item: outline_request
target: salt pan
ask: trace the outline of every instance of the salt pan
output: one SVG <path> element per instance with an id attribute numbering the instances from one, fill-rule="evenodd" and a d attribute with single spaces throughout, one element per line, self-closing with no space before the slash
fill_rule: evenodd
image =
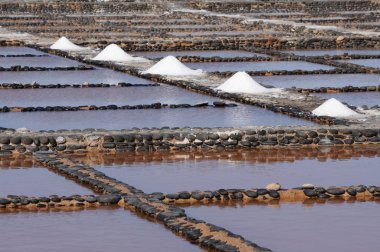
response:
<path id="1" fill-rule="evenodd" d="M 267 93 L 276 90 L 272 90 L 261 85 L 254 80 L 245 72 L 237 72 L 230 78 L 221 85 L 216 88 L 216 90 L 220 90 L 224 92 L 235 93 L 239 93 L 258 94 Z"/>
<path id="2" fill-rule="evenodd" d="M 86 48 L 78 46 L 73 43 L 68 39 L 65 37 L 61 37 L 61 38 L 57 40 L 54 44 L 49 47 L 52 49 L 67 51 L 73 51 L 82 50 L 86 49 Z"/>
<path id="3" fill-rule="evenodd" d="M 177 76 L 195 75 L 199 75 L 203 73 L 201 69 L 195 70 L 189 68 L 178 60 L 178 59 L 173 56 L 167 56 L 145 71 L 141 72 L 144 74 L 156 74 L 160 75 Z"/>
<path id="4" fill-rule="evenodd" d="M 334 98 L 331 98 L 325 102 L 317 108 L 312 111 L 312 113 L 318 116 L 343 117 L 349 117 L 358 116 L 359 114 L 340 102 Z"/>

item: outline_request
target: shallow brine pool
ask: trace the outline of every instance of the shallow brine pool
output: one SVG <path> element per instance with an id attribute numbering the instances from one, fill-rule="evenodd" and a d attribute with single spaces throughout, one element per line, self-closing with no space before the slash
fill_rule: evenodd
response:
<path id="1" fill-rule="evenodd" d="M 10 166 L 9 168 L 0 168 L 0 196 L 15 195 L 35 196 L 37 197 L 53 195 L 68 196 L 78 194 L 93 194 L 92 191 L 75 183 L 74 182 L 52 172 L 45 168 L 39 167 L 34 167 L 30 168 Z"/>
<path id="2" fill-rule="evenodd" d="M 141 128 L 146 127 L 150 128 L 155 127 L 159 128 L 168 126 L 173 127 L 232 127 L 256 125 L 313 125 L 313 122 L 291 117 L 248 105 L 240 105 L 236 107 L 218 108 L 192 108 L 131 110 L 111 110 L 54 112 L 28 112 L 0 113 L 0 127 L 13 128 L 25 127 L 32 130 L 46 130 L 100 128 L 109 130 L 128 129 L 135 127 Z"/>
<path id="3" fill-rule="evenodd" d="M 313 95 L 321 97 L 328 99 L 333 98 L 337 99 L 340 101 L 345 102 L 351 105 L 356 106 L 361 106 L 365 105 L 369 107 L 375 106 L 376 105 L 380 105 L 380 92 L 356 92 L 352 93 L 350 92 L 348 93 L 317 93 L 313 94 Z"/>
<path id="4" fill-rule="evenodd" d="M 339 62 L 355 64 L 363 66 L 376 68 L 380 68 L 380 59 L 358 59 L 354 60 L 343 60 Z"/>
<path id="5" fill-rule="evenodd" d="M 176 236 L 166 229 L 161 225 L 140 218 L 127 210 L 119 208 L 100 208 L 96 209 L 89 209 L 78 211 L 66 211 L 3 213 L 0 214 L 0 231 L 2 234 L 2 243 L 8 252 L 28 251 L 32 252 L 65 250 L 78 252 L 87 251 L 97 252 L 110 251 L 133 251 L 137 252 L 154 251 L 202 251 L 200 248 Z"/>
<path id="6" fill-rule="evenodd" d="M 293 87 L 304 88 L 336 87 L 340 87 L 353 86 L 358 87 L 363 86 L 380 85 L 380 75 L 374 74 L 322 74 L 318 75 L 292 75 L 270 76 L 258 76 L 252 77 L 257 81 L 264 84 L 271 85 L 276 87 L 289 88 Z"/>
<path id="7" fill-rule="evenodd" d="M 236 62 L 198 63 L 186 63 L 187 66 L 193 69 L 201 69 L 208 72 L 213 72 L 220 71 L 218 72 L 233 71 L 279 71 L 284 70 L 288 71 L 299 70 L 309 71 L 318 70 L 329 70 L 334 69 L 334 67 L 306 62 L 296 61 L 267 61 L 265 62 Z"/>
<path id="8" fill-rule="evenodd" d="M 333 204 L 315 204 L 311 207 L 300 203 L 273 205 L 266 205 L 256 204 L 240 206 L 238 205 L 228 207 L 218 206 L 193 206 L 186 208 L 187 214 L 192 217 L 201 218 L 216 225 L 222 226 L 256 243 L 261 246 L 269 248 L 275 251 L 306 251 L 310 252 L 329 251 L 341 251 L 350 252 L 363 251 L 374 252 L 379 250 L 380 242 L 378 235 L 380 228 L 377 221 L 380 217 L 379 206 L 379 202 L 364 202 Z"/>
<path id="9" fill-rule="evenodd" d="M 341 50 L 295 50 L 281 51 L 284 53 L 290 53 L 295 55 L 304 56 L 322 56 L 327 55 L 332 56 L 348 54 L 351 55 L 380 55 L 380 50 L 373 49 L 365 50 L 357 50 L 343 49 Z"/>
<path id="10" fill-rule="evenodd" d="M 58 67 L 76 67 L 80 65 L 85 65 L 85 64 L 69 59 L 64 58 L 53 55 L 50 55 L 46 57 L 0 57 L 0 67 L 8 68 L 8 67 L 20 65 L 22 67 L 47 67 L 51 68 Z"/>
<path id="11" fill-rule="evenodd" d="M 378 153 L 371 156 L 357 156 L 355 152 L 351 152 L 352 157 L 332 152 L 330 148 L 317 151 L 309 150 L 313 155 L 303 158 L 308 155 L 306 150 L 301 149 L 296 153 L 285 153 L 273 151 L 248 151 L 241 156 L 234 157 L 233 152 L 218 155 L 206 154 L 202 157 L 192 157 L 187 153 L 169 156 L 157 157 L 144 156 L 140 158 L 126 156 L 124 160 L 121 154 L 112 159 L 112 155 L 103 157 L 94 158 L 93 160 L 84 158 L 78 160 L 89 164 L 108 175 L 143 190 L 147 193 L 157 192 L 172 193 L 184 190 L 211 190 L 237 188 L 249 189 L 254 188 L 264 188 L 268 183 L 278 182 L 285 188 L 298 187 L 305 183 L 311 183 L 317 186 L 346 186 L 359 184 L 372 185 L 377 185 L 380 172 L 378 165 L 380 160 Z M 331 152 L 330 158 L 326 158 L 324 152 Z M 368 149 L 367 154 L 373 153 Z"/>
<path id="12" fill-rule="evenodd" d="M 231 50 L 206 50 L 204 51 L 175 51 L 153 52 L 133 52 L 132 54 L 137 56 L 141 56 L 149 58 L 162 58 L 170 55 L 178 57 L 181 56 L 191 56 L 208 58 L 215 57 L 227 58 L 244 57 L 270 57 L 267 55 L 245 51 Z"/>

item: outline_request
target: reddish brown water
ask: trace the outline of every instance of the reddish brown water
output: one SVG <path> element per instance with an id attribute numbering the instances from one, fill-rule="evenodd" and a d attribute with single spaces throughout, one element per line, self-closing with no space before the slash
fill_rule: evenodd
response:
<path id="1" fill-rule="evenodd" d="M 47 196 L 55 194 L 57 195 L 66 196 L 77 194 L 93 194 L 92 191 L 50 171 L 45 168 L 35 167 L 31 168 L 17 167 L 13 166 L 13 167 L 4 168 L 5 164 L 3 162 L 0 169 L 0 197 L 10 195 L 42 196 Z"/>
<path id="2" fill-rule="evenodd" d="M 200 248 L 187 242 L 176 236 L 159 224 L 150 222 L 140 218 L 126 210 L 120 208 L 116 209 L 107 209 L 102 208 L 96 209 L 71 212 L 36 212 L 4 213 L 0 214 L 0 227 L 2 248 L 6 248 L 6 252 L 12 252 L 27 251 L 31 252 L 50 251 L 65 251 L 78 252 L 89 251 L 93 252 L 116 251 L 131 251 L 135 252 L 156 251 L 164 252 L 171 251 L 201 251 Z"/>
<path id="3" fill-rule="evenodd" d="M 299 203 L 274 205 L 246 205 L 244 206 L 236 205 L 228 207 L 210 206 L 193 206 L 186 209 L 187 214 L 193 217 L 202 219 L 217 225 L 221 226 L 241 235 L 245 238 L 276 251 L 306 251 L 310 252 L 331 251 L 336 251 L 355 252 L 359 251 L 374 252 L 379 251 L 380 245 L 380 239 L 378 239 L 380 228 L 378 220 L 380 217 L 379 202 L 368 202 L 362 203 L 359 202 L 355 203 L 327 204 L 316 204 L 311 207 L 307 205 L 303 205 Z"/>
<path id="4" fill-rule="evenodd" d="M 221 188 L 246 188 L 264 187 L 269 183 L 278 182 L 285 188 L 298 187 L 305 183 L 311 183 L 318 186 L 349 185 L 358 184 L 375 185 L 379 183 L 380 170 L 378 166 L 379 160 L 379 148 L 373 151 L 369 150 L 364 155 L 354 151 L 347 155 L 343 152 L 341 156 L 328 149 L 321 149 L 313 154 L 305 154 L 306 150 L 298 150 L 299 153 L 269 151 L 265 152 L 248 151 L 236 156 L 232 153 L 230 159 L 227 152 L 223 154 L 211 154 L 197 157 L 190 154 L 180 154 L 168 157 L 152 156 L 141 156 L 136 158 L 126 155 L 124 159 L 122 154 L 113 156 L 81 158 L 83 162 L 87 162 L 106 174 L 143 190 L 148 193 L 158 191 L 166 193 L 171 193 L 183 190 L 215 190 Z"/>

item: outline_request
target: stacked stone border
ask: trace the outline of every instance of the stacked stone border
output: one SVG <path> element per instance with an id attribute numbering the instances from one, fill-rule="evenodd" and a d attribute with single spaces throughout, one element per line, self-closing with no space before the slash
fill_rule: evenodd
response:
<path id="1" fill-rule="evenodd" d="M 69 71 L 95 70 L 95 68 L 91 66 L 85 66 L 81 65 L 73 67 L 38 67 L 24 66 L 16 65 L 14 66 L 13 66 L 5 68 L 4 67 L 0 67 L 0 72 L 16 72 L 39 71 Z"/>
<path id="2" fill-rule="evenodd" d="M 225 229 L 187 216 L 184 210 L 173 205 L 168 205 L 157 199 L 144 194 L 141 190 L 135 188 L 125 183 L 109 177 L 89 166 L 72 162 L 69 158 L 47 153 L 41 153 L 36 155 L 37 162 L 51 170 L 61 175 L 65 176 L 98 192 L 106 194 L 102 196 L 92 197 L 91 201 L 97 201 L 89 204 L 101 203 L 99 204 L 122 204 L 127 209 L 137 212 L 162 224 L 167 228 L 191 242 L 210 250 L 221 251 L 270 251 L 269 249 L 263 248 L 245 239 L 241 236 L 232 233 Z M 79 197 L 82 201 L 86 202 L 86 199 Z"/>
<path id="3" fill-rule="evenodd" d="M 72 84 L 48 84 L 30 83 L 26 84 L 14 83 L 4 83 L 0 84 L 0 89 L 41 89 L 62 88 L 100 88 L 121 87 L 154 87 L 159 86 L 161 85 L 157 83 L 145 84 L 138 84 L 122 82 L 120 82 L 116 84 L 100 83 L 94 83 Z"/>
<path id="4" fill-rule="evenodd" d="M 120 106 L 114 105 L 109 105 L 99 106 L 93 105 L 71 106 L 63 106 L 27 107 L 9 107 L 5 106 L 0 109 L 0 113 L 19 112 L 54 112 L 77 111 L 102 110 L 135 110 L 158 109 L 174 109 L 178 108 L 182 109 L 199 108 L 218 108 L 235 107 L 239 105 L 232 103 L 226 103 L 222 101 L 216 101 L 211 105 L 207 102 L 199 103 L 194 105 L 188 104 L 168 104 L 154 103 L 150 104 L 130 105 L 124 105 Z"/>
<path id="5" fill-rule="evenodd" d="M 0 136 L 0 155 L 8 155 L 14 153 L 33 153 L 39 151 L 55 151 L 67 154 L 89 152 L 136 152 L 159 151 L 182 151 L 210 150 L 249 149 L 273 147 L 279 148 L 286 147 L 297 147 L 338 146 L 371 145 L 380 144 L 380 129 L 362 129 L 348 128 L 312 129 L 279 127 L 281 128 L 259 128 L 255 129 L 249 128 L 236 129 L 224 128 L 193 128 L 135 129 L 110 132 L 92 129 L 70 131 L 66 130 L 18 133 L 11 129 L 2 129 Z"/>

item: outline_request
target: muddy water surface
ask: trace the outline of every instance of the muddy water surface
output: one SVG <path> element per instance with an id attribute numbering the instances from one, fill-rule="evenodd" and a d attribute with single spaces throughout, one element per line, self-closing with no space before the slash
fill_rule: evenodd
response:
<path id="1" fill-rule="evenodd" d="M 16 83 L 29 84 L 35 81 L 40 84 L 82 84 L 83 82 L 94 83 L 99 83 L 116 84 L 120 82 L 123 82 L 135 84 L 143 84 L 152 83 L 150 81 L 129 75 L 124 73 L 118 72 L 108 69 L 101 68 L 97 68 L 97 70 L 75 71 L 46 71 L 40 72 L 36 71 L 26 72 L 1 72 L 1 83 Z"/>
<path id="2" fill-rule="evenodd" d="M 127 105 L 150 104 L 157 102 L 164 104 L 179 104 L 184 103 L 193 105 L 202 102 L 211 102 L 217 100 L 216 98 L 192 92 L 188 92 L 182 89 L 163 84 L 159 86 L 132 87 L 90 88 L 40 89 L 23 89 L 11 90 L 7 89 L 0 92 L 0 106 L 69 106 L 92 105 L 108 105 L 112 104 L 119 105 Z"/>
<path id="3" fill-rule="evenodd" d="M 295 118 L 247 105 L 240 105 L 236 107 L 220 108 L 205 108 L 169 109 L 125 110 L 113 110 L 111 113 L 109 110 L 85 111 L 51 112 L 36 112 L 14 113 L 0 113 L 0 127 L 13 128 L 25 127 L 32 130 L 46 130 L 99 128 L 112 130 L 149 127 L 148 128 L 156 127 L 158 128 L 167 126 L 172 127 L 231 127 L 261 125 L 313 125 L 314 123 L 304 120 Z"/>
<path id="4" fill-rule="evenodd" d="M 206 50 L 204 51 L 176 51 L 154 52 L 133 52 L 132 54 L 137 56 L 141 56 L 149 58 L 160 58 L 171 55 L 174 56 L 192 56 L 209 58 L 214 57 L 228 58 L 243 57 L 253 57 L 257 56 L 264 57 L 269 57 L 269 56 L 262 54 L 254 53 L 246 51 L 230 50 Z"/>
<path id="5" fill-rule="evenodd" d="M 10 167 L 8 168 L 0 168 L 0 197 L 12 194 L 13 195 L 40 196 L 47 196 L 55 194 L 57 195 L 66 196 L 77 194 L 93 194 L 92 191 L 73 182 L 44 168 L 38 167 L 28 168 Z"/>
<path id="6" fill-rule="evenodd" d="M 270 62 L 235 62 L 201 63 L 186 63 L 187 66 L 193 69 L 201 69 L 208 72 L 213 72 L 220 71 L 218 72 L 231 71 L 268 71 L 285 70 L 289 71 L 298 70 L 303 70 L 307 71 L 316 70 L 327 70 L 334 69 L 333 67 L 317 64 L 307 62 L 295 61 L 272 61 Z"/>
<path id="7" fill-rule="evenodd" d="M 379 206 L 379 202 L 367 202 L 363 203 L 357 202 L 358 203 L 322 204 L 316 204 L 311 207 L 300 203 L 293 204 L 267 205 L 248 205 L 242 206 L 236 205 L 231 207 L 207 206 L 203 206 L 199 207 L 195 206 L 186 208 L 187 214 L 192 217 L 201 218 L 216 225 L 222 226 L 262 246 L 267 247 L 275 251 L 306 251 L 310 252 L 329 251 L 338 251 L 353 252 L 360 251 L 375 252 L 379 250 L 380 242 L 378 235 L 380 228 L 378 221 L 380 217 Z"/>
<path id="8" fill-rule="evenodd" d="M 220 188 L 263 188 L 269 183 L 278 182 L 285 188 L 298 187 L 305 183 L 310 183 L 320 186 L 339 186 L 360 184 L 371 185 L 379 185 L 380 170 L 378 166 L 379 160 L 379 152 L 368 150 L 365 155 L 352 152 L 337 154 L 328 149 L 322 149 L 318 151 L 310 150 L 310 156 L 301 149 L 300 154 L 289 152 L 284 153 L 278 152 L 266 152 L 248 151 L 241 154 L 229 156 L 228 151 L 224 154 L 208 154 L 197 156 L 182 154 L 170 156 L 145 155 L 138 157 L 125 156 L 121 155 L 78 159 L 111 176 L 143 190 L 148 193 L 158 191 L 166 193 L 171 193 L 186 190 L 216 190 Z"/>
<path id="9" fill-rule="evenodd" d="M 23 55 L 27 54 L 38 55 L 46 55 L 46 54 L 37 50 L 31 48 L 25 47 L 0 47 L 0 55 Z"/>
<path id="10" fill-rule="evenodd" d="M 356 60 L 342 60 L 341 62 L 347 63 L 356 64 L 368 67 L 379 68 L 380 68 L 380 59 L 358 59 Z"/>
<path id="11" fill-rule="evenodd" d="M 347 49 L 349 50 L 300 50 L 294 51 L 295 50 L 283 51 L 281 52 L 285 53 L 290 53 L 295 55 L 304 56 L 320 56 L 329 55 L 331 56 L 348 54 L 351 55 L 380 55 L 380 50 L 371 49 L 367 50 L 351 50 Z"/>
<path id="12" fill-rule="evenodd" d="M 74 67 L 80 65 L 85 65 L 81 63 L 76 61 L 52 55 L 51 56 L 43 57 L 0 57 L 0 67 L 4 67 L 5 68 L 13 66 L 19 65 L 23 67 L 25 66 L 32 67 L 51 67 L 49 68 L 58 67 Z"/>
<path id="13" fill-rule="evenodd" d="M 335 98 L 343 102 L 345 102 L 351 105 L 358 106 L 368 105 L 369 107 L 377 105 L 380 105 L 380 92 L 356 92 L 354 93 L 337 93 L 333 94 L 323 93 L 314 94 L 312 95 L 323 97 L 327 99 L 334 98 Z"/>
<path id="14" fill-rule="evenodd" d="M 379 75 L 373 74 L 335 74 L 331 75 L 325 74 L 319 75 L 294 75 L 272 76 L 255 76 L 254 79 L 260 83 L 271 85 L 276 87 L 289 88 L 293 87 L 306 88 L 335 87 L 356 86 L 361 86 L 380 85 L 380 80 Z"/>
<path id="15" fill-rule="evenodd" d="M 132 251 L 136 252 L 155 251 L 163 252 L 170 251 L 182 251 L 186 252 L 195 251 L 202 251 L 200 248 L 174 235 L 161 225 L 147 221 L 136 216 L 128 211 L 121 208 L 115 209 L 100 208 L 88 210 L 69 212 L 38 212 L 0 213 L 0 231 L 2 234 L 2 246 L 9 252 L 30 251 L 28 252 L 51 251 L 69 251 L 76 252 L 89 251 L 93 252 L 116 251 Z"/>

